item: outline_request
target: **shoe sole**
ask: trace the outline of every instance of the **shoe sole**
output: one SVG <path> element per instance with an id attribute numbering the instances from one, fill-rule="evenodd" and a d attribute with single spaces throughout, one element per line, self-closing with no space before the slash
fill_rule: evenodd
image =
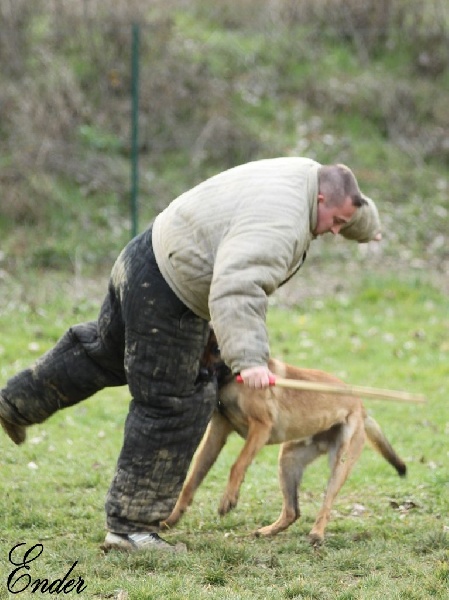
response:
<path id="1" fill-rule="evenodd" d="M 20 445 L 25 442 L 26 438 L 26 429 L 24 426 L 18 425 L 13 424 L 5 420 L 4 418 L 0 417 L 0 424 L 5 432 L 9 437 L 16 445 Z"/>
<path id="2" fill-rule="evenodd" d="M 123 552 L 132 553 L 146 551 L 155 551 L 175 553 L 183 552 L 187 552 L 187 546 L 182 543 L 178 543 L 175 545 L 171 545 L 162 540 L 153 543 L 141 544 L 124 539 L 124 538 L 109 532 L 106 536 L 104 543 L 99 547 L 106 553 L 112 550 L 117 550 Z"/>

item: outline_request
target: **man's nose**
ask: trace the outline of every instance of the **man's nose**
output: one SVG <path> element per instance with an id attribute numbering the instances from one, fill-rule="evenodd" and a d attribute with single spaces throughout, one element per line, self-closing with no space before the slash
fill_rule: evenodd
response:
<path id="1" fill-rule="evenodd" d="M 335 224 L 337 225 L 333 225 L 330 229 L 330 233 L 331 232 L 335 235 L 337 235 L 339 233 L 342 226 L 341 224 Z"/>

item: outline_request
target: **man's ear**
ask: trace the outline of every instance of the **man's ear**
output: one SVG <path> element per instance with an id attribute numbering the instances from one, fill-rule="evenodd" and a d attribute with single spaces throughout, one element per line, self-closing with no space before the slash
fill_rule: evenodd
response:
<path id="1" fill-rule="evenodd" d="M 317 200 L 319 204 L 326 202 L 325 201 L 325 199 L 323 194 L 318 194 Z"/>

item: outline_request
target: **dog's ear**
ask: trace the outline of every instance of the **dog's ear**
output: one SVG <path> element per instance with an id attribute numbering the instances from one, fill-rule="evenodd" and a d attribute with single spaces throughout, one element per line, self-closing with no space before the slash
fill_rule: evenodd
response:
<path id="1" fill-rule="evenodd" d="M 207 371 L 210 377 L 214 376 L 216 377 L 219 388 L 230 382 L 233 378 L 232 372 L 221 358 L 220 350 L 216 336 L 212 328 L 210 328 L 209 338 L 206 344 L 201 362 L 201 371 Z"/>
<path id="2" fill-rule="evenodd" d="M 230 368 L 226 365 L 224 361 L 221 360 L 215 364 L 215 373 L 217 380 L 218 387 L 219 389 L 226 385 L 234 380 L 234 376 Z"/>
<path id="3" fill-rule="evenodd" d="M 221 360 L 221 358 L 218 343 L 214 332 L 212 328 L 210 328 L 209 338 L 208 338 L 201 361 L 201 368 L 207 369 L 210 373 L 214 371 L 214 365 Z"/>

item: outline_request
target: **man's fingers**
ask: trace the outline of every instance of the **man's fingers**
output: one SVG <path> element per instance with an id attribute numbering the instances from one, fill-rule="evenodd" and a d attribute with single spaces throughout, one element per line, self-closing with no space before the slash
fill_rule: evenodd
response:
<path id="1" fill-rule="evenodd" d="M 242 370 L 240 374 L 240 380 L 247 386 L 254 389 L 260 389 L 265 388 L 272 384 L 274 376 L 270 371 L 267 366 L 258 366 L 256 367 L 252 367 Z"/>

